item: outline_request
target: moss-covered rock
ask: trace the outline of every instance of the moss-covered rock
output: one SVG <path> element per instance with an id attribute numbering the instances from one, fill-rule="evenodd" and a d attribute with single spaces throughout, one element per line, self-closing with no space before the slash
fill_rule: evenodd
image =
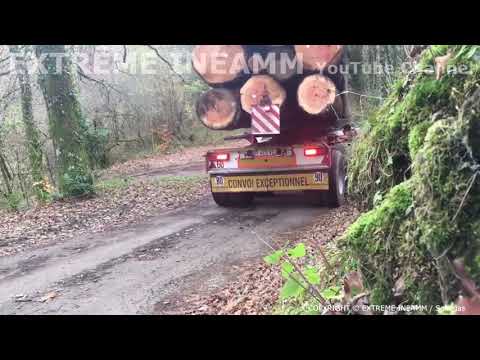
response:
<path id="1" fill-rule="evenodd" d="M 435 295 L 436 282 L 428 280 L 435 277 L 435 267 L 430 264 L 432 260 L 425 246 L 419 243 L 418 234 L 413 231 L 415 218 L 414 211 L 413 187 L 411 181 L 405 181 L 392 189 L 378 207 L 363 214 L 348 230 L 340 243 L 345 252 L 345 256 L 356 258 L 358 269 L 362 272 L 366 286 L 371 290 L 370 301 L 374 304 L 389 304 L 395 301 L 394 296 L 395 285 L 400 279 L 404 281 L 409 302 L 419 304 L 416 300 L 430 301 L 436 303 L 438 299 Z M 409 289 L 415 289 L 411 293 Z"/>
<path id="2" fill-rule="evenodd" d="M 431 125 L 430 121 L 424 121 L 414 126 L 409 133 L 408 140 L 409 154 L 411 159 L 415 159 L 416 154 L 417 154 L 419 149 L 423 146 L 426 134 Z"/>
<path id="3" fill-rule="evenodd" d="M 371 210 L 362 215 L 350 228 L 342 239 L 345 252 L 361 270 L 372 293 L 371 303 L 384 304 L 399 300 L 393 297 L 395 285 L 400 279 L 404 285 L 400 301 L 412 304 L 439 304 L 454 300 L 459 293 L 460 287 L 451 266 L 452 259 L 463 258 L 469 275 L 476 281 L 480 281 L 480 87 L 479 46 L 435 46 L 424 54 L 420 62 L 421 69 L 434 64 L 435 57 L 451 52 L 450 65 L 468 65 L 467 72 L 446 72 L 438 81 L 432 72 L 419 71 L 398 82 L 382 108 L 368 122 L 369 131 L 355 145 L 349 165 L 350 191 L 361 207 Z"/>
<path id="4" fill-rule="evenodd" d="M 410 168 L 412 161 L 409 145 L 413 145 L 414 155 L 418 148 L 414 136 L 410 137 L 410 132 L 418 125 L 426 122 L 433 123 L 438 119 L 455 116 L 465 100 L 475 89 L 480 79 L 480 67 L 478 62 L 475 58 L 475 46 L 433 46 L 430 50 L 426 51 L 417 68 L 404 79 L 397 81 L 391 94 L 380 109 L 370 117 L 365 125 L 367 130 L 365 135 L 354 144 L 352 151 L 352 160 L 349 164 L 349 191 L 353 199 L 357 201 L 362 208 L 367 209 L 372 208 L 376 192 L 384 194 L 395 185 L 407 179 L 411 176 Z M 436 80 L 434 72 L 436 56 L 445 55 L 449 49 L 455 53 L 448 65 L 460 69 L 466 68 L 469 70 L 446 73 L 440 80 Z M 416 130 L 426 130 L 425 126 Z"/>

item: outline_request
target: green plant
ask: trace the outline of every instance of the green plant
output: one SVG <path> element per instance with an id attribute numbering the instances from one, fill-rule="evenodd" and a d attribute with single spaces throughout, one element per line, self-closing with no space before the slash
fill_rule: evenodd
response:
<path id="1" fill-rule="evenodd" d="M 23 198 L 22 194 L 20 192 L 14 191 L 5 196 L 7 205 L 10 210 L 18 211 L 22 202 Z"/>
<path id="2" fill-rule="evenodd" d="M 95 184 L 95 190 L 101 192 L 105 192 L 119 189 L 123 189 L 127 187 L 132 183 L 133 179 L 132 177 L 127 177 L 123 178 L 116 178 L 105 180 L 103 180 Z"/>
<path id="3" fill-rule="evenodd" d="M 68 168 L 68 171 L 63 174 L 60 179 L 60 182 L 62 186 L 62 196 L 70 197 L 71 196 L 75 197 L 76 196 L 88 195 L 94 193 L 93 179 L 90 175 L 86 174 L 82 171 L 77 171 L 78 169 L 73 165 Z"/>
<path id="4" fill-rule="evenodd" d="M 284 282 L 282 289 L 280 291 L 280 298 L 283 300 L 291 298 L 299 298 L 303 296 L 310 290 L 312 286 L 316 286 L 320 283 L 320 279 L 318 271 L 315 267 L 307 265 L 302 266 L 303 270 L 296 262 L 306 256 L 306 249 L 304 244 L 300 243 L 293 248 L 278 250 L 264 258 L 265 262 L 270 265 L 279 265 Z"/>
<path id="5" fill-rule="evenodd" d="M 109 129 L 103 128 L 96 128 L 92 126 L 86 126 L 85 137 L 86 146 L 91 168 L 97 168 L 95 167 L 105 168 L 109 165 L 108 152 L 107 146 L 110 134 Z"/>

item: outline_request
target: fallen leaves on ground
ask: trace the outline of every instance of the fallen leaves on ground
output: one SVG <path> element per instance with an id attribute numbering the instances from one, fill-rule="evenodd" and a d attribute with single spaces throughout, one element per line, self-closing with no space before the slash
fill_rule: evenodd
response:
<path id="1" fill-rule="evenodd" d="M 107 188 L 94 197 L 87 199 L 76 199 L 54 202 L 48 205 L 16 213 L 2 213 L 0 219 L 0 256 L 15 254 L 28 248 L 47 245 L 55 242 L 115 229 L 124 226 L 140 222 L 153 215 L 160 210 L 177 208 L 188 203 L 199 199 L 207 193 L 207 181 L 205 176 L 176 176 L 178 177 L 159 178 L 155 180 L 138 180 L 120 187 Z"/>
<path id="2" fill-rule="evenodd" d="M 52 300 L 58 296 L 58 294 L 54 291 L 48 293 L 44 296 L 42 297 L 37 301 L 42 302 L 46 302 L 50 300 Z"/>
<path id="3" fill-rule="evenodd" d="M 282 278 L 279 270 L 266 264 L 260 258 L 258 262 L 239 269 L 237 279 L 213 294 L 201 295 L 195 294 L 175 301 L 176 305 L 169 309 L 168 313 L 222 315 L 247 315 L 270 314 L 279 297 L 279 292 L 282 285 Z M 275 241 L 278 247 L 284 245 L 293 246 L 298 243 L 303 243 L 310 247 L 317 247 L 334 240 L 343 233 L 350 224 L 358 217 L 359 213 L 351 206 L 347 205 L 340 208 L 332 210 L 317 218 L 314 224 L 293 233 L 280 235 Z"/>
<path id="4" fill-rule="evenodd" d="M 103 173 L 102 177 L 106 178 L 124 176 L 133 176 L 137 174 L 166 167 L 181 165 L 185 165 L 192 163 L 204 161 L 204 156 L 207 152 L 209 150 L 220 148 L 245 147 L 248 143 L 244 140 L 240 140 L 238 141 L 233 141 L 226 144 L 214 146 L 210 145 L 197 147 L 187 148 L 175 153 L 166 155 L 162 154 L 146 157 L 148 158 L 131 160 L 121 163 L 116 164 Z"/>

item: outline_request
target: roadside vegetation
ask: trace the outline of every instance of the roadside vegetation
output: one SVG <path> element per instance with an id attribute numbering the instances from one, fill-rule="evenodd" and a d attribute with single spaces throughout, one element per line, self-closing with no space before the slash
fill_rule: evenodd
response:
<path id="1" fill-rule="evenodd" d="M 122 177 L 98 181 L 94 185 L 96 195 L 87 197 L 58 200 L 49 205 L 14 213 L 0 212 L 0 256 L 9 255 L 34 247 L 40 247 L 67 240 L 74 237 L 86 237 L 99 233 L 134 226 L 144 222 L 161 211 L 172 209 L 176 209 L 201 199 L 206 192 L 207 184 L 205 177 L 194 175 L 192 176 L 167 176 L 155 178 L 138 179 L 133 177 Z"/>
<path id="2" fill-rule="evenodd" d="M 417 312 L 424 313 L 455 313 L 455 304 L 464 309 L 463 313 L 478 312 L 480 300 L 476 284 L 480 283 L 480 182 L 478 178 L 480 169 L 480 85 L 480 46 L 432 46 L 425 50 L 419 60 L 419 67 L 393 84 L 391 93 L 380 108 L 373 113 L 363 125 L 364 133 L 354 145 L 349 166 L 349 186 L 350 198 L 364 212 L 333 244 L 315 249 L 323 258 L 323 269 L 304 252 L 296 248 L 274 252 L 264 260 L 279 267 L 284 279 L 280 293 L 280 299 L 288 299 L 297 306 L 281 306 L 281 313 L 298 312 L 298 308 L 313 308 L 312 304 L 323 305 L 327 304 L 354 305 L 359 301 L 371 305 L 424 305 Z M 338 279 L 331 286 L 320 282 L 321 274 Z M 449 71 L 454 67 L 466 66 L 467 72 Z"/>

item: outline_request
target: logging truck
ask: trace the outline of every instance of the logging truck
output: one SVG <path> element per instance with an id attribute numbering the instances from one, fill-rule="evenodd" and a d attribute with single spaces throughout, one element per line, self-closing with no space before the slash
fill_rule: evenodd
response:
<path id="1" fill-rule="evenodd" d="M 286 192 L 303 192 L 318 202 L 332 206 L 340 206 L 344 203 L 346 184 L 346 165 L 344 149 L 355 133 L 350 124 L 351 117 L 347 95 L 347 79 L 338 69 L 345 59 L 342 45 L 200 45 L 195 47 L 192 59 L 193 67 L 197 73 L 212 88 L 199 97 L 196 106 L 197 116 L 203 124 L 213 130 L 249 129 L 244 135 L 232 136 L 227 139 L 246 139 L 250 142 L 249 146 L 208 151 L 205 156 L 206 166 L 213 198 L 219 206 L 248 206 L 256 196 Z"/>

